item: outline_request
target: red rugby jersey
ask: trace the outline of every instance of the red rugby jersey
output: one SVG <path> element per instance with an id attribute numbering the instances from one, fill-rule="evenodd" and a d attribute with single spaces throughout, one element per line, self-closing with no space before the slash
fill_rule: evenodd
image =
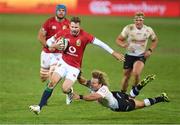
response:
<path id="1" fill-rule="evenodd" d="M 48 19 L 47 20 L 43 25 L 42 27 L 46 32 L 46 40 L 50 38 L 58 32 L 66 29 L 69 28 L 70 21 L 68 19 L 64 18 L 65 19 L 60 22 L 56 21 L 55 17 L 52 17 Z M 52 53 L 52 52 L 50 52 L 48 48 L 44 47 L 43 46 L 43 50 L 47 53 Z M 53 53 L 57 53 L 61 51 L 58 50 L 54 51 Z"/>
<path id="2" fill-rule="evenodd" d="M 92 42 L 94 38 L 94 36 L 88 33 L 81 29 L 79 34 L 77 35 L 79 36 L 74 36 L 70 34 L 70 29 L 65 29 L 67 30 L 64 30 L 60 32 L 58 32 L 55 36 L 56 39 L 60 37 L 63 37 L 67 39 L 68 41 L 68 45 L 67 49 L 63 52 L 62 57 L 65 62 L 70 65 L 77 68 L 81 68 L 82 61 L 84 52 L 85 49 L 87 44 L 92 43 Z"/>

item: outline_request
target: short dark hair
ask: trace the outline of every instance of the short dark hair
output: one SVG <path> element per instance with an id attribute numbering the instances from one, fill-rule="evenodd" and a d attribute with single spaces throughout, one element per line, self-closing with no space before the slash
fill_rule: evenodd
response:
<path id="1" fill-rule="evenodd" d="M 81 23 L 81 19 L 79 17 L 75 17 L 75 16 L 71 18 L 70 22 L 79 23 L 80 24 Z"/>

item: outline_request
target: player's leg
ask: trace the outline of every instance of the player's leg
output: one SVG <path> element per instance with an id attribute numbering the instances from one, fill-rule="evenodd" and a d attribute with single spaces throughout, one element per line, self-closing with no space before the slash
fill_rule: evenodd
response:
<path id="1" fill-rule="evenodd" d="M 47 102 L 47 101 L 50 97 L 53 91 L 53 90 L 61 78 L 61 77 L 57 72 L 53 72 L 52 77 L 51 75 L 50 83 L 49 81 L 48 85 L 44 91 L 42 95 L 40 103 L 39 102 L 40 110 Z"/>
<path id="2" fill-rule="evenodd" d="M 144 62 L 138 60 L 138 61 L 135 62 L 133 66 L 132 74 L 134 77 L 134 79 L 133 86 L 135 86 L 139 83 L 140 79 L 140 75 L 144 67 Z"/>
<path id="3" fill-rule="evenodd" d="M 130 99 L 128 94 L 122 92 L 116 91 L 111 91 L 111 92 L 116 99 L 118 103 L 118 106 L 119 108 L 112 111 L 125 111 L 123 112 L 131 111 L 135 109 L 135 103 L 133 99 Z"/>
<path id="4" fill-rule="evenodd" d="M 49 77 L 53 75 L 52 74 L 55 70 L 55 69 L 58 65 L 60 61 L 62 58 L 62 54 L 60 53 L 52 53 L 50 56 L 50 64 Z"/>
<path id="5" fill-rule="evenodd" d="M 49 77 L 49 73 L 50 63 L 50 54 L 49 53 L 45 53 L 43 50 L 41 53 L 41 58 L 40 59 L 41 63 L 40 74 L 40 78 L 42 82 L 46 81 Z"/>
<path id="6" fill-rule="evenodd" d="M 134 61 L 134 57 L 126 54 L 125 57 L 125 61 L 123 65 L 123 78 L 121 82 L 121 92 L 125 93 L 127 91 L 129 79 L 130 79 L 133 66 Z"/>
<path id="7" fill-rule="evenodd" d="M 133 87 L 132 88 L 130 92 L 130 96 L 133 98 L 134 98 L 138 95 L 139 95 L 140 90 L 146 85 L 150 82 L 155 79 L 155 75 L 153 74 L 146 76 L 140 83 Z"/>
<path id="8" fill-rule="evenodd" d="M 41 63 L 40 74 L 40 78 L 42 82 L 46 81 L 49 77 L 49 73 L 50 61 L 50 54 L 49 53 L 45 53 L 43 50 L 41 53 L 40 61 Z M 39 114 L 41 109 L 39 105 L 31 105 L 30 107 L 29 105 L 30 111 L 32 111 L 36 114 L 38 115 Z M 47 102 L 46 100 L 46 103 L 44 103 L 45 106 Z"/>
<path id="9" fill-rule="evenodd" d="M 124 69 L 123 72 L 123 78 L 121 84 L 121 92 L 125 93 L 126 92 L 128 88 L 128 84 L 131 74 L 131 69 Z"/>
<path id="10" fill-rule="evenodd" d="M 135 105 L 135 109 L 144 108 L 145 106 L 145 105 L 144 101 L 142 101 L 134 99 Z"/>
<path id="11" fill-rule="evenodd" d="M 42 95 L 39 105 L 32 105 L 29 107 L 31 111 L 32 111 L 36 114 L 39 114 L 43 106 L 46 104 L 52 93 L 54 88 L 62 77 L 63 77 L 63 72 L 64 74 L 65 70 L 63 70 L 62 66 L 63 68 L 62 64 L 59 68 L 59 66 L 57 67 L 56 68 L 54 72 L 53 72 L 51 77 L 49 78 L 51 78 L 49 82 Z M 61 75 L 59 72 L 57 71 L 61 71 Z"/>
<path id="12" fill-rule="evenodd" d="M 67 72 L 65 80 L 62 86 L 62 89 L 65 94 L 67 94 L 66 97 L 66 104 L 70 104 L 72 101 L 73 88 L 72 87 L 75 82 L 76 81 L 79 74 L 80 70 L 74 67 L 67 65 L 66 69 L 67 67 Z"/>
<path id="13" fill-rule="evenodd" d="M 74 83 L 73 81 L 69 79 L 65 79 L 65 80 L 62 86 L 62 90 L 66 95 L 66 104 L 68 105 L 72 102 L 72 98 L 73 94 L 72 96 L 73 92 L 73 87 L 72 87 Z"/>
<path id="14" fill-rule="evenodd" d="M 53 73 L 54 73 L 56 67 L 58 67 L 58 62 L 59 62 L 62 55 L 60 54 L 62 53 L 50 53 L 48 54 L 49 58 L 47 62 L 48 63 L 48 67 L 49 65 L 50 67 L 48 75 L 48 82 L 46 79 L 47 83 L 48 86 L 49 82 L 52 81 L 52 79 L 55 79 L 51 77 L 54 77 Z M 53 90 L 53 89 L 49 89 L 49 93 L 48 97 L 49 99 L 52 94 Z M 47 88 L 46 89 L 49 87 L 47 86 Z M 46 104 L 47 106 L 47 101 Z M 44 103 L 43 104 L 44 106 Z"/>
<path id="15" fill-rule="evenodd" d="M 49 68 L 45 68 L 41 67 L 40 70 L 40 78 L 42 82 L 44 82 L 48 79 L 49 75 Z"/>
<path id="16" fill-rule="evenodd" d="M 150 98 L 144 99 L 144 101 L 135 100 L 134 98 L 135 104 L 136 108 L 135 106 L 136 109 L 150 106 L 161 102 L 169 102 L 170 101 L 166 93 L 163 93 L 159 96 L 154 98 Z"/>

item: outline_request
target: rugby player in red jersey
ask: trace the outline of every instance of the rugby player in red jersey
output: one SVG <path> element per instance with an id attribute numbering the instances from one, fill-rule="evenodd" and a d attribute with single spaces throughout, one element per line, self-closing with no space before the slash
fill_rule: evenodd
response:
<path id="1" fill-rule="evenodd" d="M 54 36 L 50 38 L 47 42 L 47 46 L 52 47 L 58 48 L 58 45 L 52 44 L 54 42 L 60 37 L 65 37 L 68 41 L 68 47 L 64 50 L 62 54 L 62 58 L 58 63 L 54 71 L 50 77 L 50 81 L 47 87 L 44 91 L 40 102 L 39 105 L 32 105 L 28 108 L 36 114 L 39 114 L 43 106 L 45 105 L 51 94 L 53 89 L 59 81 L 63 78 L 65 78 L 65 80 L 62 85 L 62 89 L 64 93 L 68 95 L 68 99 L 70 99 L 66 101 L 67 105 L 71 103 L 73 94 L 72 93 L 72 89 L 71 89 L 73 85 L 77 79 L 81 67 L 83 55 L 86 47 L 88 44 L 92 44 L 97 45 L 105 50 L 118 60 L 124 61 L 124 57 L 123 54 L 118 54 L 120 53 L 116 52 L 106 44 L 92 35 L 88 33 L 81 29 L 80 28 L 80 22 L 81 22 L 79 17 L 72 17 L 71 20 L 70 25 L 70 29 L 69 29 L 59 32 Z"/>
<path id="2" fill-rule="evenodd" d="M 61 52 L 58 50 L 57 49 L 46 46 L 46 41 L 54 35 L 59 31 L 65 30 L 65 29 L 69 28 L 70 21 L 69 20 L 65 18 L 67 12 L 66 7 L 65 5 L 60 4 L 56 6 L 56 15 L 53 17 L 51 17 L 45 21 L 45 22 L 42 26 L 40 30 L 39 29 L 38 38 L 39 40 L 42 45 L 41 60 L 40 77 L 42 81 L 43 82 L 47 80 L 49 76 L 49 71 L 52 64 L 56 63 L 55 61 L 59 60 L 61 56 Z"/>

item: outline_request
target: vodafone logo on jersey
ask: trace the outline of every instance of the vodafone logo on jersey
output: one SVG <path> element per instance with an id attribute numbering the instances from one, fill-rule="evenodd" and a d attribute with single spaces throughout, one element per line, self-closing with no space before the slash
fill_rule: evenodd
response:
<path id="1" fill-rule="evenodd" d="M 69 52 L 71 53 L 75 53 L 76 52 L 76 48 L 72 46 L 69 47 Z"/>
<path id="2" fill-rule="evenodd" d="M 72 46 L 71 46 L 67 49 L 70 51 L 66 53 L 69 54 L 69 55 L 77 57 L 79 55 L 75 54 L 76 52 L 76 48 Z"/>

